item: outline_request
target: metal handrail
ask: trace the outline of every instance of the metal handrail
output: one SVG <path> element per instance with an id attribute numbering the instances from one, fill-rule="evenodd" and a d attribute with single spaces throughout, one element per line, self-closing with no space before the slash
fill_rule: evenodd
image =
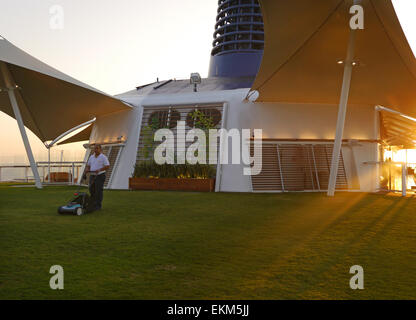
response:
<path id="1" fill-rule="evenodd" d="M 42 181 L 40 182 L 43 184 L 47 183 L 50 184 L 57 184 L 50 181 L 46 181 L 45 174 L 45 169 L 48 168 L 72 168 L 72 169 L 68 176 L 69 178 L 67 182 L 68 184 L 73 185 L 75 184 L 75 171 L 77 171 L 77 179 L 80 179 L 79 174 L 80 176 L 80 169 L 86 163 L 83 161 L 61 161 L 63 162 L 58 161 L 54 162 L 41 161 L 36 163 L 36 168 L 40 168 L 43 169 Z M 31 176 L 29 176 L 28 171 L 31 167 L 30 165 L 0 165 L 0 182 L 1 180 L 1 173 L 2 169 L 25 169 L 24 179 L 13 179 L 16 180 L 24 180 L 28 182 L 30 181 Z M 50 172 L 47 177 L 50 179 Z M 58 182 L 59 185 L 65 182 Z"/>

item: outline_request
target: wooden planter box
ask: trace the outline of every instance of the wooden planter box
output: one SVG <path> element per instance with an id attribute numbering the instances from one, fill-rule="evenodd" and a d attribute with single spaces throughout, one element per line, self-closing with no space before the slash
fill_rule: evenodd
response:
<path id="1" fill-rule="evenodd" d="M 50 181 L 53 182 L 69 182 L 72 180 L 72 176 L 70 173 L 64 172 L 51 172 L 50 175 Z M 49 177 L 47 174 L 45 181 L 49 181 Z"/>
<path id="2" fill-rule="evenodd" d="M 142 190 L 165 191 L 176 191 L 211 192 L 215 192 L 215 179 L 187 179 L 165 178 L 160 179 L 148 178 L 129 178 L 129 190 Z"/>

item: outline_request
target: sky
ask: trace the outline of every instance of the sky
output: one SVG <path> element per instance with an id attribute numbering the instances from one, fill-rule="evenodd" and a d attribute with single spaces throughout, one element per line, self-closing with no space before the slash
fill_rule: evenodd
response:
<path id="1" fill-rule="evenodd" d="M 179 78 L 188 78 L 191 72 L 199 72 L 203 77 L 207 75 L 218 0 L 46 0 L 45 0 L 1 0 L 0 17 L 0 34 L 15 45 L 35 57 L 63 72 L 94 87 L 110 94 L 116 94 L 131 90 L 137 86 L 155 81 L 157 77 L 161 79 Z M 0 163 L 26 163 L 25 151 L 15 120 L 0 112 Z M 416 53 L 416 0 L 394 0 L 395 8 L 412 48 Z M 80 143 L 52 149 L 52 159 L 59 157 L 63 149 L 66 160 L 75 160 L 81 158 L 84 150 Z M 46 160 L 47 152 L 41 141 L 29 132 L 29 138 L 37 161 Z M 52 18 L 62 9 L 64 24 L 56 24 Z"/>
<path id="2" fill-rule="evenodd" d="M 137 86 L 155 81 L 157 77 L 161 79 L 180 78 L 189 78 L 190 72 L 198 72 L 203 76 L 207 76 L 218 0 L 116 0 L 1 0 L 0 15 L 0 34 L 15 45 L 38 59 L 77 79 L 109 94 L 116 94 L 131 90 Z M 19 162 L 26 162 L 25 151 L 15 120 L 0 112 L 0 163 Z M 53 148 L 53 155 L 59 156 L 62 148 L 66 159 L 82 156 L 84 150 L 81 144 Z M 47 152 L 41 141 L 32 134 L 28 134 L 36 158 L 46 160 Z M 58 12 L 53 10 L 57 4 L 63 8 L 64 20 L 62 29 L 51 28 L 51 17 Z"/>

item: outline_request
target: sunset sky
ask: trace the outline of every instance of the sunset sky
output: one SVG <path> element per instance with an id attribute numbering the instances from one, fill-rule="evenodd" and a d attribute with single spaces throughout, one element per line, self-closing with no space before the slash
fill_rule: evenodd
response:
<path id="1" fill-rule="evenodd" d="M 188 78 L 191 72 L 198 72 L 203 76 L 207 75 L 217 4 L 218 0 L 152 0 L 87 0 L 2 0 L 0 15 L 0 34 L 18 47 L 46 63 L 71 76 L 110 94 L 116 94 L 130 90 L 139 85 L 155 81 L 157 77 L 161 79 L 180 78 Z M 15 120 L 0 112 L 0 163 L 26 162 L 24 148 Z M 404 30 L 413 49 L 416 53 L 416 0 L 395 0 L 394 4 Z M 60 5 L 64 11 L 64 22 L 63 29 L 50 29 L 50 8 L 55 5 Z M 84 150 L 80 144 L 55 148 L 55 155 L 61 150 L 65 150 L 66 161 L 79 158 Z M 29 133 L 32 146 L 37 160 L 44 160 L 47 154 L 45 148 L 38 138 Z"/>

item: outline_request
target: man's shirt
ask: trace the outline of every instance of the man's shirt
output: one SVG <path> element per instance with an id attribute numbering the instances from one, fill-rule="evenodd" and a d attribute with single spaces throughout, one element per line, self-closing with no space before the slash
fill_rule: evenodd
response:
<path id="1" fill-rule="evenodd" d="M 97 171 L 105 167 L 105 166 L 109 166 L 110 164 L 107 157 L 103 154 L 101 153 L 97 158 L 95 154 L 91 155 L 88 161 L 88 165 L 90 166 L 90 171 Z M 98 172 L 98 174 L 101 174 L 105 172 L 106 171 L 100 171 L 102 172 Z"/>

